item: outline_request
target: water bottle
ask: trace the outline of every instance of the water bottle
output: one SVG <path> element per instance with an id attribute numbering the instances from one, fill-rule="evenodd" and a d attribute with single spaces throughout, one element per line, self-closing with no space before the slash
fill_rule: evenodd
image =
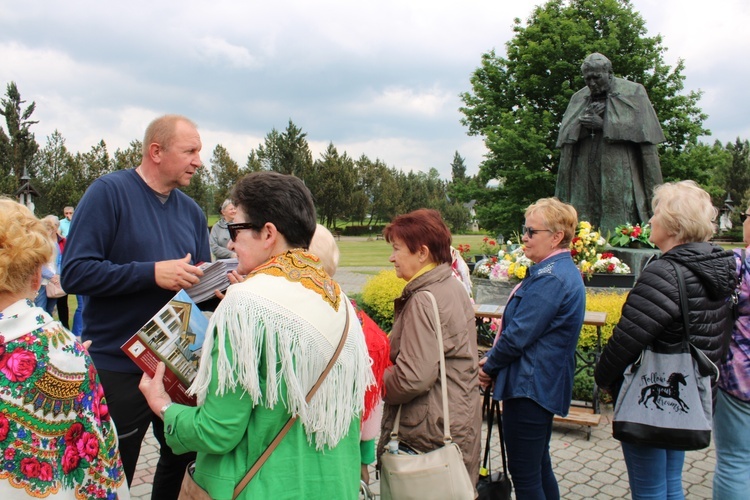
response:
<path id="1" fill-rule="evenodd" d="M 388 449 L 387 451 L 392 454 L 398 454 L 399 450 L 399 444 L 398 440 L 393 439 L 389 441 L 388 445 Z"/>

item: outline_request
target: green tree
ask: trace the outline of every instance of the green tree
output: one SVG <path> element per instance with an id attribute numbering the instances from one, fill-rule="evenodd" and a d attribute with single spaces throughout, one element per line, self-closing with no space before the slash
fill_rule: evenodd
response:
<path id="1" fill-rule="evenodd" d="M 258 147 L 252 160 L 248 156 L 248 167 L 250 171 L 257 168 L 256 157 L 263 170 L 269 170 L 294 175 L 304 180 L 313 167 L 312 155 L 306 138 L 307 134 L 302 132 L 290 119 L 286 129 L 282 134 L 278 132 L 275 128 L 267 134 L 264 143 Z"/>
<path id="2" fill-rule="evenodd" d="M 334 145 L 330 143 L 325 152 L 321 154 L 321 158 L 313 163 L 312 175 L 309 175 L 307 184 L 313 195 L 320 221 L 328 227 L 333 227 L 337 219 L 347 216 L 350 208 L 350 195 L 354 191 L 356 180 L 354 161 L 345 153 L 340 155 Z"/>
<path id="3" fill-rule="evenodd" d="M 93 146 L 90 151 L 79 155 L 79 160 L 82 166 L 82 178 L 84 191 L 92 183 L 100 177 L 112 171 L 113 165 L 108 152 L 107 145 L 103 139 L 100 142 Z"/>
<path id="4" fill-rule="evenodd" d="M 75 206 L 80 200 L 85 189 L 78 181 L 80 177 L 81 167 L 73 155 L 68 150 L 65 144 L 65 139 L 59 131 L 55 130 L 47 139 L 45 147 L 41 149 L 35 157 L 36 169 L 38 173 L 39 189 L 41 196 L 36 203 L 38 214 L 44 214 L 51 213 L 59 216 L 65 206 L 71 205 Z"/>
<path id="5" fill-rule="evenodd" d="M 370 211 L 371 215 L 369 223 L 370 226 L 375 225 L 392 220 L 398 213 L 399 201 L 401 197 L 398 183 L 396 179 L 401 172 L 394 168 L 389 168 L 381 160 L 376 160 L 373 169 L 374 181 L 369 189 L 371 201 L 371 206 Z"/>
<path id="6" fill-rule="evenodd" d="M 256 151 L 251 150 L 247 158 L 245 168 L 243 172 L 243 175 L 247 173 L 259 171 L 263 170 L 263 166 L 260 160 Z"/>
<path id="7" fill-rule="evenodd" d="M 143 155 L 142 148 L 142 141 L 136 139 L 131 141 L 127 149 L 122 150 L 118 147 L 113 156 L 113 170 L 124 170 L 138 167 L 142 160 Z"/>
<path id="8" fill-rule="evenodd" d="M 10 82 L 6 88 L 6 97 L 0 100 L 0 115 L 5 117 L 7 132 L 0 127 L 0 193 L 12 196 L 21 184 L 21 178 L 26 167 L 30 176 L 34 176 L 34 157 L 39 148 L 30 127 L 38 122 L 29 119 L 35 110 L 35 101 L 22 110 L 22 106 L 26 101 L 22 99 L 15 82 Z"/>
<path id="9" fill-rule="evenodd" d="M 209 214 L 214 213 L 215 208 L 213 208 L 215 202 L 213 185 L 211 179 L 211 173 L 205 165 L 195 171 L 188 186 L 179 188 L 182 191 L 193 199 L 201 208 L 205 214 Z"/>
<path id="10" fill-rule="evenodd" d="M 215 199 L 216 206 L 211 209 L 218 209 L 223 200 L 229 198 L 232 189 L 241 176 L 240 168 L 237 162 L 232 159 L 225 147 L 219 144 L 215 148 L 210 163 L 216 192 Z"/>
<path id="11" fill-rule="evenodd" d="M 714 198 L 714 204 L 720 207 L 723 206 L 723 201 L 729 193 L 737 208 L 738 206 L 742 212 L 747 207 L 748 201 L 748 190 L 750 190 L 750 143 L 747 139 L 743 141 L 738 137 L 734 143 L 727 143 L 724 150 L 726 161 L 717 165 L 715 178 L 722 190 L 719 194 L 719 199 Z"/>
<path id="12" fill-rule="evenodd" d="M 499 183 L 497 189 L 485 192 L 477 207 L 478 216 L 483 227 L 508 234 L 520 227 L 525 207 L 537 199 L 553 195 L 559 161 L 559 151 L 555 145 L 562 116 L 573 93 L 584 86 L 580 66 L 586 55 L 598 51 L 609 58 L 617 75 L 645 85 L 668 140 L 660 149 L 661 153 L 672 151 L 664 163 L 663 172 L 668 176 L 679 167 L 679 155 L 687 145 L 696 143 L 698 137 L 709 132 L 701 127 L 705 117 L 696 106 L 701 94 L 695 91 L 682 96 L 684 63 L 680 60 L 673 69 L 664 63 L 661 36 L 646 37 L 645 21 L 627 0 L 552 0 L 541 6 L 536 7 L 527 21 L 515 20 L 513 39 L 506 44 L 506 57 L 498 56 L 494 50 L 482 55 L 481 64 L 471 77 L 472 90 L 463 94 L 462 123 L 468 127 L 470 135 L 483 135 L 489 154 L 480 167 L 479 180 L 483 185 L 495 178 Z"/>

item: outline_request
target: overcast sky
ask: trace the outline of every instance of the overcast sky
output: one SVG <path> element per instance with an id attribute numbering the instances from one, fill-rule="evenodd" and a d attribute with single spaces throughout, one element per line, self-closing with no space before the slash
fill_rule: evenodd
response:
<path id="1" fill-rule="evenodd" d="M 469 80 L 483 53 L 493 49 L 504 55 L 514 18 L 527 19 L 540 0 L 319 0 L 315 1 L 165 0 L 110 2 L 87 0 L 0 0 L 0 94 L 9 81 L 15 81 L 24 100 L 37 102 L 34 131 L 41 147 L 55 128 L 61 132 L 72 152 L 85 152 L 103 138 L 111 153 L 142 137 L 146 124 L 163 113 L 182 113 L 197 122 L 203 141 L 203 161 L 208 163 L 215 145 L 222 143 L 241 166 L 273 127 L 282 132 L 290 119 L 305 132 L 316 160 L 330 142 L 355 159 L 363 154 L 397 168 L 427 171 L 433 166 L 447 179 L 455 150 L 465 158 L 469 174 L 475 174 L 486 150 L 480 137 L 469 137 L 461 123 L 459 93 L 471 90 Z M 706 142 L 750 139 L 750 98 L 746 87 L 750 77 L 750 2 L 742 0 L 632 0 L 646 22 L 649 36 L 663 34 L 667 63 L 673 67 L 678 58 L 685 59 L 686 90 L 704 90 L 699 106 L 710 116 L 705 124 L 714 134 Z"/>

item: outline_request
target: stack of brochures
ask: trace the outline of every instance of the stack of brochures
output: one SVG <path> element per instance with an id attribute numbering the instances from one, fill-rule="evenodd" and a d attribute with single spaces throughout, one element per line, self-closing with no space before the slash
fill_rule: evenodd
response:
<path id="1" fill-rule="evenodd" d="M 227 274 L 236 269 L 238 264 L 237 259 L 220 259 L 213 262 L 204 263 L 198 266 L 204 273 L 199 283 L 186 290 L 187 293 L 194 302 L 199 303 L 215 297 L 214 290 L 226 291 L 230 283 Z"/>

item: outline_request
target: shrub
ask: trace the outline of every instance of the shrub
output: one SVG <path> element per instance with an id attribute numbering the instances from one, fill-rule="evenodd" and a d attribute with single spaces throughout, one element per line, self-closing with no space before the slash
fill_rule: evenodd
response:
<path id="1" fill-rule="evenodd" d="M 397 277 L 395 270 L 384 270 L 368 280 L 363 287 L 361 295 L 362 299 L 362 306 L 365 311 L 384 331 L 388 332 L 392 329 L 394 313 L 394 300 L 401 295 L 406 283 L 403 279 Z"/>
<path id="2" fill-rule="evenodd" d="M 602 348 L 612 335 L 614 327 L 620 320 L 622 307 L 627 297 L 627 293 L 612 291 L 597 291 L 587 290 L 586 303 L 586 310 L 590 311 L 607 312 L 607 317 L 606 324 L 601 327 L 601 336 Z M 584 351 L 593 351 L 596 347 L 597 339 L 595 326 L 588 325 L 584 325 L 582 329 L 578 344 L 578 348 Z"/>
<path id="3" fill-rule="evenodd" d="M 615 326 L 620 320 L 622 307 L 628 294 L 616 291 L 599 291 L 587 290 L 586 311 L 607 312 L 606 324 L 601 327 L 601 343 L 603 348 L 611 336 Z M 593 374 L 593 368 L 587 368 L 575 375 L 573 389 L 573 400 L 592 402 L 594 381 Z M 586 356 L 595 351 L 597 339 L 595 326 L 583 325 L 577 348 Z M 605 402 L 611 401 L 608 395 L 600 392 L 600 401 Z M 581 359 L 576 359 L 577 367 L 582 363 Z"/>

